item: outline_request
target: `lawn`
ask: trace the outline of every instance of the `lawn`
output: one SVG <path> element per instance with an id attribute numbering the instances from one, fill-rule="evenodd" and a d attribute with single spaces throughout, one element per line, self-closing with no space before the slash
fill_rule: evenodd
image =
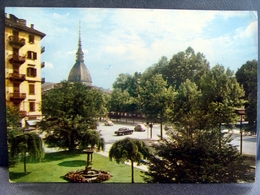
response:
<path id="1" fill-rule="evenodd" d="M 62 178 L 68 172 L 77 170 L 81 169 L 85 169 L 87 162 L 87 155 L 78 152 L 70 153 L 66 151 L 61 152 L 49 153 L 45 155 L 45 158 L 39 163 L 27 163 L 27 172 L 26 176 L 23 171 L 23 162 L 19 163 L 17 166 L 9 168 L 9 177 L 12 182 L 68 182 Z M 114 176 L 109 180 L 105 183 L 112 183 L 110 182 L 119 183 L 131 183 L 131 166 L 124 164 L 118 164 L 114 161 L 110 161 L 107 157 L 94 153 L 93 156 L 92 168 L 97 170 L 101 170 L 108 171 Z M 135 168 L 134 177 L 136 183 L 144 183 L 144 182 L 141 176 L 142 174 L 140 169 Z"/>

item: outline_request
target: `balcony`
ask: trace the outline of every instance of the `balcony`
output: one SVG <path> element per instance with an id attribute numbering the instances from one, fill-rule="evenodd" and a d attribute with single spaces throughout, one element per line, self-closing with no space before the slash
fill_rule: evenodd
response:
<path id="1" fill-rule="evenodd" d="M 41 82 L 42 84 L 45 83 L 45 78 L 41 78 Z"/>
<path id="2" fill-rule="evenodd" d="M 24 100 L 26 99 L 26 93 L 22 93 L 17 92 L 13 93 L 10 93 L 10 97 L 9 95 L 11 101 L 13 101 L 15 103 L 19 103 Z"/>
<path id="3" fill-rule="evenodd" d="M 15 54 L 11 54 L 13 55 L 9 55 L 11 56 L 9 60 L 10 63 L 12 64 L 16 64 L 21 65 L 26 61 L 26 57 L 24 56 L 20 56 Z"/>
<path id="4" fill-rule="evenodd" d="M 41 48 L 41 54 L 45 52 L 45 47 L 43 45 Z"/>
<path id="5" fill-rule="evenodd" d="M 11 35 L 12 36 L 8 36 L 10 37 L 8 38 L 10 46 L 13 46 L 11 47 L 19 49 L 24 46 L 26 41 L 24 40 L 26 39 L 22 38 L 21 39 L 17 36 Z"/>
<path id="6" fill-rule="evenodd" d="M 41 68 L 44 68 L 45 66 L 45 62 L 42 62 L 41 64 Z"/>
<path id="7" fill-rule="evenodd" d="M 25 111 L 19 111 L 19 115 L 23 118 L 27 116 L 27 112 Z"/>
<path id="8" fill-rule="evenodd" d="M 26 75 L 24 74 L 14 73 L 10 73 L 9 75 L 9 79 L 13 81 L 17 81 L 24 82 L 22 81 L 26 80 Z"/>

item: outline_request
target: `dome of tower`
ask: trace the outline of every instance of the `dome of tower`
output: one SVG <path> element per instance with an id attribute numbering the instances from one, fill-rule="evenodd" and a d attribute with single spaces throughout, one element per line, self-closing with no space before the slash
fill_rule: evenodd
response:
<path id="1" fill-rule="evenodd" d="M 72 68 L 69 74 L 68 79 L 69 82 L 80 82 L 88 86 L 92 84 L 92 79 L 89 71 L 84 63 L 84 54 L 82 50 L 81 43 L 80 30 L 79 33 L 78 50 L 76 54 L 76 62 Z"/>

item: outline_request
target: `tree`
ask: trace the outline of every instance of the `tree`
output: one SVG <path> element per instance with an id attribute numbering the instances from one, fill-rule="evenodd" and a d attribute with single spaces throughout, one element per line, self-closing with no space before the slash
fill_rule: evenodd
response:
<path id="1" fill-rule="evenodd" d="M 229 125 L 235 122 L 238 117 L 235 111 L 243 105 L 244 101 L 243 99 L 244 95 L 244 91 L 237 81 L 235 77 L 233 72 L 228 67 L 225 71 L 224 67 L 220 65 L 216 65 L 206 74 L 204 74 L 201 80 L 200 88 L 202 93 L 202 103 L 201 110 L 204 112 L 202 120 L 204 120 L 204 129 L 214 128 L 218 127 L 219 131 L 219 134 L 221 134 L 221 124 L 223 123 Z M 219 143 L 219 147 L 221 147 L 220 142 Z"/>
<path id="2" fill-rule="evenodd" d="M 87 131 L 95 129 L 97 124 L 97 119 L 105 114 L 106 110 L 104 106 L 104 97 L 100 90 L 86 86 L 80 83 L 70 83 L 65 81 L 60 84 L 60 86 L 53 89 L 48 92 L 43 99 L 42 104 L 42 111 L 44 116 L 43 120 L 39 124 L 39 126 L 42 131 L 46 132 L 46 136 L 44 139 L 49 146 L 51 147 L 68 148 L 69 150 L 73 150 L 77 147 L 81 148 L 86 145 L 86 140 L 91 140 L 86 138 L 83 145 L 83 138 L 87 135 L 94 135 L 92 134 L 86 134 Z M 98 140 L 97 144 L 100 142 Z"/>
<path id="3" fill-rule="evenodd" d="M 257 64 L 258 64 L 256 60 L 251 60 L 253 61 L 248 61 L 244 64 L 237 70 L 236 75 L 237 80 L 243 87 L 245 91 L 245 98 L 247 101 L 245 104 L 246 114 L 249 125 L 250 130 L 255 132 L 256 131 L 257 111 Z"/>
<path id="4" fill-rule="evenodd" d="M 218 145 L 218 130 L 214 129 L 203 131 L 195 131 L 192 138 L 185 133 L 188 131 L 183 131 L 183 128 L 176 128 L 175 131 L 168 131 L 168 136 L 166 139 L 160 140 L 154 145 L 155 153 L 148 158 L 148 170 L 145 174 L 144 180 L 149 183 L 236 183 L 242 181 L 252 181 L 255 177 L 250 174 L 250 167 L 239 154 L 235 146 L 230 145 L 231 137 L 222 135 L 221 143 L 223 148 L 219 149 Z"/>
<path id="5" fill-rule="evenodd" d="M 195 51 L 190 47 L 188 47 L 184 52 L 180 52 L 174 55 L 173 56 L 169 63 L 165 68 L 163 71 L 165 79 L 166 81 L 167 79 L 168 84 L 178 89 L 180 85 L 188 79 L 194 82 L 199 86 L 202 75 L 209 70 L 209 64 L 202 53 L 199 53 L 195 54 Z"/>
<path id="6" fill-rule="evenodd" d="M 7 127 L 14 128 L 18 127 L 20 123 L 20 119 L 21 119 L 18 108 L 14 106 L 12 106 L 6 105 L 6 117 Z"/>
<path id="7" fill-rule="evenodd" d="M 25 133 L 21 130 L 20 129 L 20 133 L 9 140 L 10 148 L 10 156 L 13 158 L 18 155 L 22 155 L 24 166 L 24 171 L 25 175 L 27 173 L 26 162 L 27 161 L 26 158 L 28 152 L 30 159 L 35 159 L 38 161 L 40 161 L 44 156 L 44 152 L 43 147 L 42 140 L 39 136 L 39 135 L 33 132 Z"/>
<path id="8" fill-rule="evenodd" d="M 126 90 L 122 91 L 119 89 L 117 88 L 112 91 L 112 92 L 110 100 L 110 112 L 115 112 L 117 117 L 117 113 L 120 112 L 127 112 L 128 106 L 130 100 L 130 96 L 128 92 Z"/>
<path id="9" fill-rule="evenodd" d="M 182 83 L 177 91 L 177 92 L 174 99 L 174 108 L 167 112 L 167 113 L 169 121 L 178 127 L 183 126 L 185 127 L 185 131 L 187 131 L 186 133 L 192 137 L 194 131 L 203 129 L 203 125 L 201 124 L 201 120 L 203 112 L 201 112 L 201 96 L 202 96 L 201 92 L 196 84 L 188 79 L 187 78 L 186 82 Z"/>
<path id="10" fill-rule="evenodd" d="M 130 160 L 131 164 L 131 173 L 132 183 L 134 183 L 134 162 L 138 163 L 140 164 L 142 159 L 143 159 L 147 158 L 150 154 L 149 148 L 148 148 L 144 142 L 138 139 L 133 139 L 126 137 L 128 138 L 122 139 L 124 140 L 119 140 L 114 143 L 110 149 L 109 154 L 109 158 L 110 160 L 115 159 L 118 164 L 121 162 L 122 163 L 123 163 L 128 160 Z"/>
<path id="11" fill-rule="evenodd" d="M 165 114 L 167 109 L 173 105 L 173 98 L 175 93 L 173 91 L 171 86 L 167 88 L 167 84 L 165 80 L 163 79 L 162 75 L 158 74 L 155 75 L 149 79 L 146 79 L 145 75 L 144 73 L 144 78 L 142 78 L 139 87 L 139 93 L 138 100 L 140 103 L 140 107 L 142 111 L 145 115 L 148 120 L 156 121 L 158 119 L 160 120 L 161 128 L 161 139 L 162 137 L 162 123 L 166 116 Z"/>

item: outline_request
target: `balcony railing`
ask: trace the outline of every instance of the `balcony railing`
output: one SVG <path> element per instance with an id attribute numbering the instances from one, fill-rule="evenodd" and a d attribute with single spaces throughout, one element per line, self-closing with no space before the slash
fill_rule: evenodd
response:
<path id="1" fill-rule="evenodd" d="M 41 48 L 41 54 L 45 52 L 45 47 L 43 45 Z"/>
<path id="2" fill-rule="evenodd" d="M 24 100 L 25 98 L 26 100 L 26 93 L 22 93 L 17 92 L 13 93 L 10 93 L 10 97 L 9 95 L 10 99 L 11 100 L 15 102 L 19 102 Z"/>
<path id="3" fill-rule="evenodd" d="M 21 65 L 22 64 L 26 61 L 26 57 L 25 56 L 21 56 L 14 54 L 10 55 L 9 63 L 10 62 L 12 64 L 17 64 Z"/>
<path id="4" fill-rule="evenodd" d="M 41 68 L 44 68 L 45 66 L 45 62 L 42 62 L 41 64 Z"/>
<path id="5" fill-rule="evenodd" d="M 26 75 L 24 74 L 14 73 L 10 73 L 9 76 L 10 80 L 21 81 L 21 82 L 25 80 L 26 80 Z"/>
<path id="6" fill-rule="evenodd" d="M 42 84 L 45 83 L 45 78 L 41 78 L 41 82 Z"/>
<path id="7" fill-rule="evenodd" d="M 20 38 L 17 36 L 12 35 L 10 36 L 9 37 L 9 43 L 12 47 L 20 49 L 18 48 L 20 48 L 24 46 L 26 41 L 25 40 L 24 38 Z"/>

